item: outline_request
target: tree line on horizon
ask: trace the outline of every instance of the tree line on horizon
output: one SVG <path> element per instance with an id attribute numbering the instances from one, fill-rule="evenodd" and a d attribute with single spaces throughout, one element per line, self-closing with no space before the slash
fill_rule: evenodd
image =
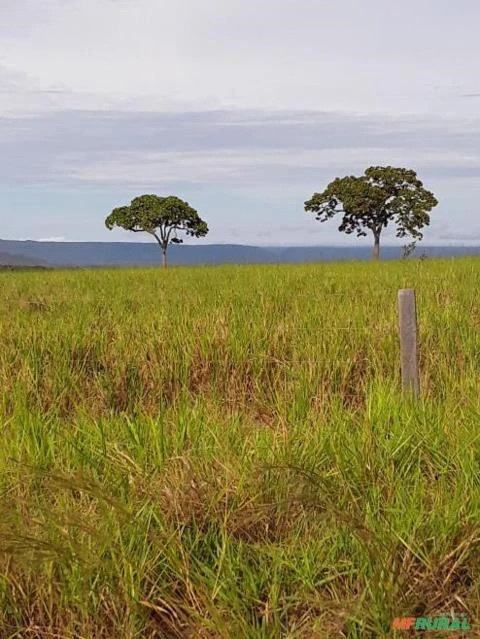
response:
<path id="1" fill-rule="evenodd" d="M 347 234 L 355 233 L 357 237 L 367 236 L 370 231 L 373 237 L 373 259 L 380 259 L 380 239 L 383 230 L 391 223 L 396 226 L 396 236 L 402 238 L 409 237 L 413 239 L 413 245 L 423 238 L 422 229 L 430 223 L 429 213 L 439 203 L 433 194 L 425 188 L 414 170 L 389 166 L 383 167 L 376 166 L 367 168 L 362 176 L 349 176 L 334 179 L 321 193 L 315 193 L 304 204 L 304 210 L 315 214 L 318 221 L 325 222 L 340 214 L 341 218 L 338 230 Z M 175 196 L 162 197 L 154 194 L 146 194 L 134 198 L 129 205 L 114 208 L 104 223 L 109 230 L 117 227 L 133 232 L 149 233 L 159 244 L 163 267 L 167 266 L 167 251 L 169 244 L 183 244 L 182 234 L 191 237 L 205 237 L 209 231 L 208 225 L 188 203 Z"/>

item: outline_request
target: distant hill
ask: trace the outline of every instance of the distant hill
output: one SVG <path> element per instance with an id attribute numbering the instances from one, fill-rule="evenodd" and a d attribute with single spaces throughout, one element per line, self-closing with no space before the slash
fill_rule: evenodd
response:
<path id="1" fill-rule="evenodd" d="M 0 251 L 27 259 L 32 263 L 43 263 L 48 260 L 49 265 L 60 266 L 112 266 L 135 265 L 156 265 L 160 263 L 160 252 L 156 243 L 96 242 L 45 242 L 0 240 Z M 258 247 L 235 245 L 170 245 L 168 252 L 168 260 L 170 264 L 203 264 L 275 262 L 277 257 L 268 250 Z"/>
<path id="2" fill-rule="evenodd" d="M 2 241 L 0 239 L 0 268 L 13 267 L 43 267 L 48 266 L 47 262 L 41 259 L 37 259 L 33 257 L 29 257 L 19 253 L 6 253 L 1 250 Z"/>
<path id="3" fill-rule="evenodd" d="M 23 266 L 102 266 L 157 265 L 161 261 L 157 244 L 116 242 L 45 242 L 0 240 L 0 265 Z M 260 247 L 228 244 L 191 245 L 170 245 L 168 255 L 169 264 L 176 265 L 271 263 L 293 263 L 348 260 L 371 260 L 371 249 L 367 246 Z M 480 255 L 480 246 L 420 246 L 413 257 L 424 254 L 428 257 L 448 257 L 466 255 Z M 382 246 L 382 259 L 398 259 L 402 257 L 403 251 L 402 247 Z"/>

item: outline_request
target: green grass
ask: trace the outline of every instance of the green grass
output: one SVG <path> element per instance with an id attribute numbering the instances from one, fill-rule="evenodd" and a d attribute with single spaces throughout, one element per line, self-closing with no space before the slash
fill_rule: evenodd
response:
<path id="1" fill-rule="evenodd" d="M 0 292 L 0 637 L 125 638 L 370 638 L 391 636 L 392 618 L 451 611 L 467 613 L 473 628 L 469 637 L 479 636 L 480 608 L 480 260 L 459 260 L 278 266 L 24 272 L 0 272 Z M 396 308 L 397 289 L 415 286 L 419 308 L 422 401 L 416 404 L 401 398 Z"/>

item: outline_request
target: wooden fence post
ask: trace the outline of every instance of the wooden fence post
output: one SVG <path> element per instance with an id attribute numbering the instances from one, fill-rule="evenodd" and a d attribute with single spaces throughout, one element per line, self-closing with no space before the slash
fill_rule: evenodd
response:
<path id="1" fill-rule="evenodd" d="M 413 392 L 414 396 L 418 399 L 420 393 L 419 372 L 417 346 L 417 329 L 416 298 L 414 289 L 402 289 L 398 291 L 398 308 L 400 343 L 401 355 L 402 389 L 405 395 Z"/>

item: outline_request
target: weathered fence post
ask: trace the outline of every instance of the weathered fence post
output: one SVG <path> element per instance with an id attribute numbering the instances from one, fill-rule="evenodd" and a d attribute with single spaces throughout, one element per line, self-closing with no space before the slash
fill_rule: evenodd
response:
<path id="1" fill-rule="evenodd" d="M 418 399 L 420 393 L 419 374 L 417 346 L 417 327 L 416 304 L 415 289 L 402 289 L 398 291 L 398 309 L 400 341 L 401 357 L 402 389 L 405 394 L 413 392 L 414 396 Z"/>

